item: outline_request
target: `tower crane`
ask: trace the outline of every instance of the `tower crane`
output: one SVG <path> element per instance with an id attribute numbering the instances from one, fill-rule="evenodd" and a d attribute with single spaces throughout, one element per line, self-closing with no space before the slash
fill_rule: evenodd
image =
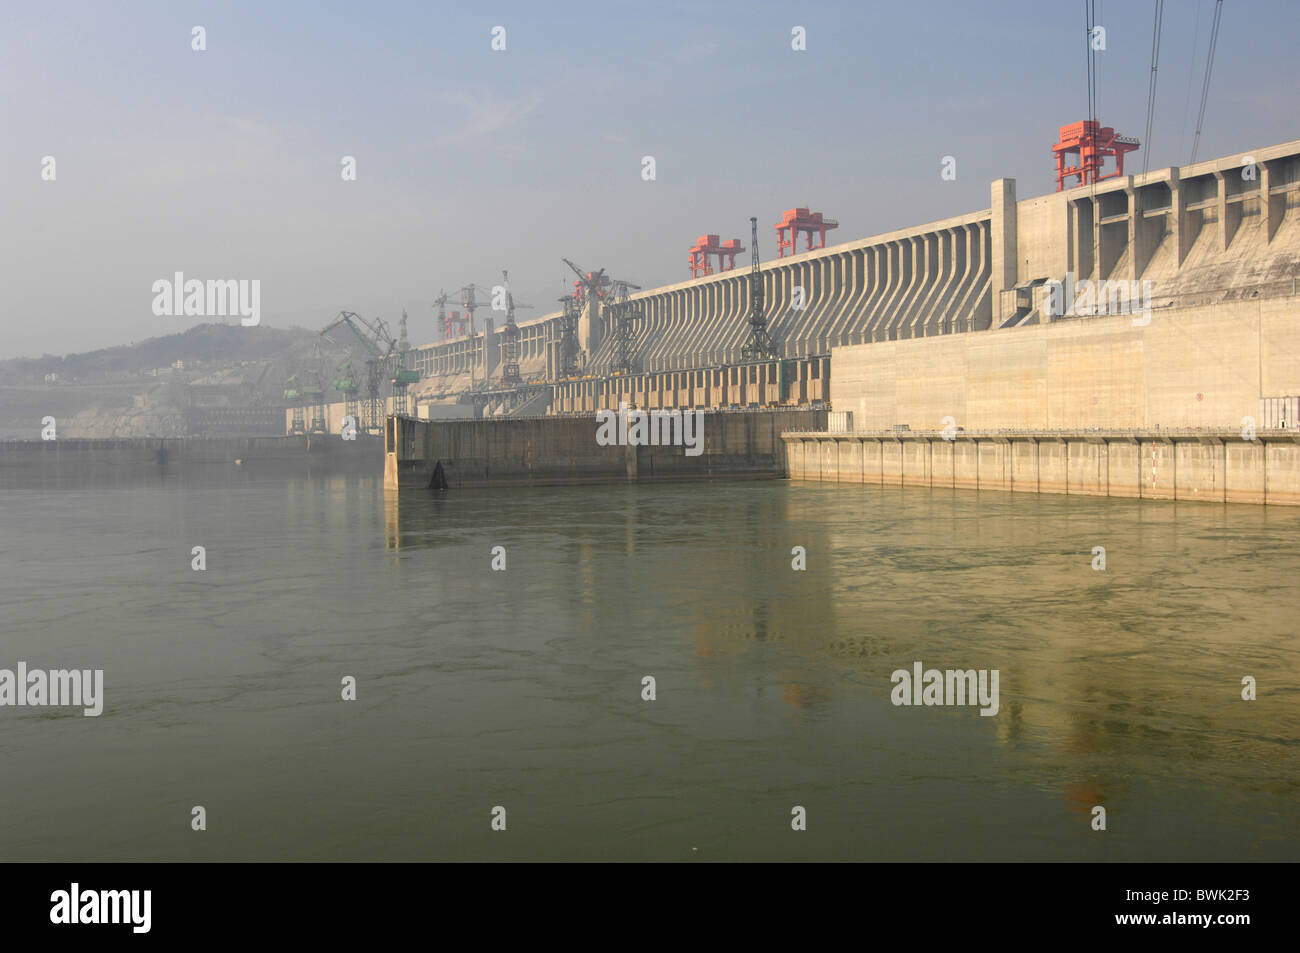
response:
<path id="1" fill-rule="evenodd" d="M 629 290 L 641 290 L 641 286 L 624 280 L 614 280 L 607 296 L 613 300 L 607 308 L 615 337 L 615 352 L 612 362 L 611 373 L 628 374 L 636 373 L 638 369 L 634 351 L 634 322 L 645 317 L 640 303 L 630 301 Z"/>
<path id="2" fill-rule="evenodd" d="M 438 308 L 438 320 L 443 329 L 443 340 L 452 340 L 454 329 L 459 331 L 458 336 L 465 336 L 468 321 L 466 316 L 454 310 L 448 313 L 446 306 L 453 298 L 444 290 L 440 290 L 440 294 L 434 301 L 433 306 Z M 473 286 L 468 286 L 472 296 Z M 466 289 L 462 289 L 462 295 Z"/>
<path id="3" fill-rule="evenodd" d="M 502 332 L 502 383 L 508 385 L 518 384 L 522 382 L 519 365 L 519 342 L 520 332 L 515 319 L 515 303 L 509 286 L 508 271 L 503 269 L 503 286 L 505 290 L 506 322 Z"/>
<path id="4" fill-rule="evenodd" d="M 470 339 L 470 345 L 469 364 L 471 380 L 470 387 L 474 389 L 474 372 L 478 358 L 478 346 L 475 339 L 477 335 L 474 322 L 474 312 L 480 305 L 476 295 L 480 292 L 491 297 L 491 290 L 470 282 L 460 289 L 461 306 L 465 309 L 465 320 L 468 324 L 468 332 Z"/>
<path id="5" fill-rule="evenodd" d="M 742 349 L 742 361 L 759 361 L 770 360 L 776 356 L 773 343 L 767 331 L 767 322 L 763 282 L 760 270 L 760 262 L 758 241 L 757 218 L 751 216 L 752 248 L 752 265 L 750 279 L 750 312 L 749 316 L 750 338 Z"/>
<path id="6" fill-rule="evenodd" d="M 393 358 L 391 369 L 392 375 L 390 379 L 392 386 L 394 401 L 394 414 L 403 415 L 408 414 L 407 391 L 409 386 L 419 381 L 420 375 L 417 370 L 410 369 L 407 365 L 407 356 L 409 352 L 409 342 L 407 332 L 407 312 L 403 309 L 400 325 L 400 332 L 396 350 L 392 352 Z"/>
<path id="7" fill-rule="evenodd" d="M 561 333 L 560 378 L 575 378 L 581 374 L 582 366 L 581 351 L 578 340 L 578 327 L 581 311 L 578 301 L 571 294 L 557 299 L 562 306 Z"/>
<path id="8" fill-rule="evenodd" d="M 473 313 L 479 305 L 476 299 L 476 291 L 484 291 L 484 289 L 472 283 L 465 286 L 460 289 L 461 300 L 462 306 L 465 310 L 468 317 L 469 327 L 469 333 L 472 338 L 475 334 L 475 328 L 473 320 Z"/>

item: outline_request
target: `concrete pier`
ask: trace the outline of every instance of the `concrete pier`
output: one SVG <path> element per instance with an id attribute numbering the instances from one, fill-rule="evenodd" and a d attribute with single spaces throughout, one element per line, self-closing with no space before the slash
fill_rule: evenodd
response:
<path id="1" fill-rule="evenodd" d="M 1300 505 L 1300 431 L 1261 431 L 1252 441 L 1235 432 L 1178 431 L 1088 432 L 960 432 L 951 440 L 936 432 L 783 433 L 789 477 L 794 479 L 853 484 L 916 486 L 1208 502 Z"/>
<path id="2" fill-rule="evenodd" d="M 747 412 L 703 413 L 702 453 L 688 456 L 683 446 L 601 446 L 596 439 L 598 424 L 595 416 L 473 420 L 431 420 L 394 416 L 387 419 L 385 438 L 385 482 L 388 487 L 429 487 L 436 467 L 441 464 L 449 490 L 482 487 L 681 480 L 778 478 L 787 475 L 783 431 L 826 427 L 826 411 L 796 410 L 764 410 Z"/>

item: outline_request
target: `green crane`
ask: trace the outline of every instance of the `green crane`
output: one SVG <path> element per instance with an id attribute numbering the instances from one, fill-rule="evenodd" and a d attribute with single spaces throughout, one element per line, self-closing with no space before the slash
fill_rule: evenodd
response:
<path id="1" fill-rule="evenodd" d="M 420 379 L 419 373 L 405 368 L 406 352 L 404 347 L 405 331 L 405 313 L 403 317 L 403 342 L 399 343 L 382 319 L 366 319 L 353 312 L 343 311 L 320 332 L 321 337 L 331 341 L 330 332 L 341 327 L 349 328 L 368 354 L 366 362 L 366 395 L 363 401 L 363 428 L 367 433 L 380 434 L 383 426 L 383 400 L 380 393 L 382 381 L 387 380 L 392 388 L 396 412 L 404 414 L 406 407 L 406 387 Z"/>
<path id="2" fill-rule="evenodd" d="M 303 418 L 303 408 L 300 402 L 303 396 L 299 386 L 297 375 L 295 374 L 286 381 L 283 393 L 284 399 L 293 402 L 292 411 L 292 418 L 289 431 L 290 435 L 300 435 L 306 433 Z"/>
<path id="3" fill-rule="evenodd" d="M 358 407 L 358 394 L 360 387 L 350 360 L 345 360 L 336 367 L 336 372 L 339 376 L 333 380 L 332 385 L 334 389 L 344 396 L 344 415 L 352 418 L 354 425 L 359 424 Z"/>

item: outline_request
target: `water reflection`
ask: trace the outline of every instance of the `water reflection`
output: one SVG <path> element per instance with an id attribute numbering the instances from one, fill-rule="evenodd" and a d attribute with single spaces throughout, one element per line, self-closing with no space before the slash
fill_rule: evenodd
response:
<path id="1" fill-rule="evenodd" d="M 1087 828 L 1097 803 L 1112 813 L 1106 856 L 1133 859 L 1288 858 L 1297 848 L 1300 646 L 1294 626 L 1300 512 L 1094 499 L 770 483 L 385 493 L 378 478 L 323 477 L 285 481 L 177 482 L 57 494 L 14 491 L 0 508 L 7 642 L 13 656 L 79 663 L 90 649 L 112 672 L 109 709 L 90 735 L 62 720 L 7 721 L 5 764 L 32 783 L 0 791 L 0 848 L 20 860 L 39 857 L 28 831 L 54 832 L 40 850 L 111 860 L 129 848 L 161 858 L 192 857 L 193 844 L 158 829 L 176 775 L 228 792 L 226 858 L 479 859 L 484 848 L 463 819 L 507 796 L 529 816 L 508 847 L 533 858 L 609 856 L 613 834 L 653 831 L 617 856 L 670 859 L 703 844 L 729 857 L 782 855 L 789 806 L 811 796 L 836 833 L 807 849 L 826 859 L 1099 859 Z M 920 660 L 928 667 L 1000 670 L 1000 713 L 890 705 L 890 673 Z M 77 772 L 89 761 L 122 836 L 108 838 L 78 797 Z M 379 799 L 387 812 L 362 843 L 348 835 Z M 341 673 L 358 675 L 355 708 L 336 700 Z M 208 546 L 209 573 L 189 572 L 189 546 Z M 1259 701 L 1241 701 L 1240 678 L 1258 678 Z M 1106 573 L 1089 568 L 1094 544 L 1108 548 Z M 656 676 L 658 700 L 641 700 L 641 677 Z M 490 570 L 494 546 L 506 548 L 508 571 Z M 792 567 L 794 546 L 804 548 L 806 570 Z"/>

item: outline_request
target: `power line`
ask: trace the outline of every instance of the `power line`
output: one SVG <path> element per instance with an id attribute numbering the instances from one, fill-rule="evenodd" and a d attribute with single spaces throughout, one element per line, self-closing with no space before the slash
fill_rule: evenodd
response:
<path id="1" fill-rule="evenodd" d="M 1195 162 L 1201 134 L 1211 80 L 1213 62 L 1220 22 L 1223 0 L 1216 0 L 1216 5 L 1210 38 L 1200 106 L 1191 157 L 1191 162 Z"/>
<path id="2" fill-rule="evenodd" d="M 1095 0 L 1084 0 L 1085 24 L 1085 54 L 1087 71 L 1088 119 L 1097 121 L 1096 64 L 1096 51 L 1093 44 L 1093 34 L 1096 27 L 1096 19 Z"/>
<path id="3" fill-rule="evenodd" d="M 1180 130 L 1180 139 L 1177 155 L 1181 156 L 1185 141 L 1186 128 L 1192 88 L 1199 37 L 1199 25 L 1203 0 L 1198 0 L 1195 22 L 1192 53 L 1189 62 L 1189 68 L 1185 99 L 1184 113 Z"/>
<path id="4" fill-rule="evenodd" d="M 1096 23 L 1095 0 L 1084 0 L 1085 20 L 1085 49 L 1087 68 L 1088 100 L 1088 119 L 1096 130 L 1097 124 L 1096 69 L 1096 60 L 1093 42 L 1093 33 Z M 1090 175 L 1087 170 L 1088 163 L 1084 162 L 1084 179 L 1090 179 L 1091 209 L 1093 239 L 1092 256 L 1092 265 L 1100 279 L 1101 273 L 1101 265 L 1099 257 L 1100 237 L 1100 227 L 1096 193 L 1096 170 Z"/>
<path id="5" fill-rule="evenodd" d="M 1160 41 L 1162 27 L 1163 7 L 1163 0 L 1155 0 L 1152 55 L 1149 83 L 1148 105 L 1145 135 L 1143 140 L 1144 150 L 1143 173 L 1147 173 L 1151 152 L 1151 143 L 1155 104 Z"/>

